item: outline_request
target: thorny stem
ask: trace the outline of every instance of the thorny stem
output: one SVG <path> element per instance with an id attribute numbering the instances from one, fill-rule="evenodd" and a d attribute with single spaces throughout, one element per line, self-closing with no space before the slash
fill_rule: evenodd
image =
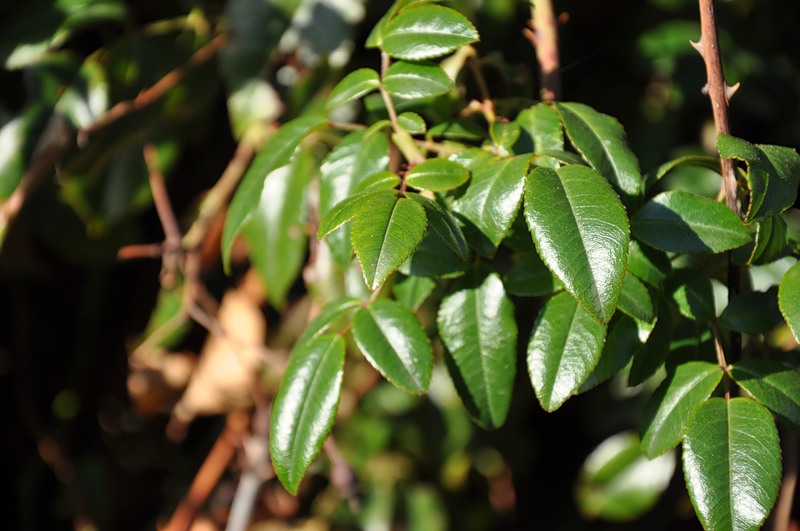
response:
<path id="1" fill-rule="evenodd" d="M 690 43 L 701 54 L 706 67 L 707 83 L 703 90 L 710 98 L 715 125 L 717 133 L 730 134 L 727 111 L 731 97 L 739 87 L 738 83 L 732 87 L 727 85 L 723 72 L 716 26 L 714 5 L 713 0 L 699 0 L 701 28 L 701 40 Z M 727 206 L 740 217 L 742 217 L 741 207 L 737 198 L 738 187 L 733 160 L 720 157 L 721 171 Z M 729 253 L 728 278 L 728 295 L 729 301 L 736 297 L 741 290 L 740 269 L 733 263 Z M 738 361 L 741 351 L 741 335 L 735 331 L 730 333 L 730 349 L 732 358 Z"/>
<path id="2" fill-rule="evenodd" d="M 540 96 L 543 101 L 554 101 L 560 98 L 560 69 L 558 49 L 557 23 L 552 4 L 552 0 L 533 0 L 531 8 L 532 15 L 531 28 L 524 28 L 523 33 L 535 48 L 540 68 L 541 89 Z"/>

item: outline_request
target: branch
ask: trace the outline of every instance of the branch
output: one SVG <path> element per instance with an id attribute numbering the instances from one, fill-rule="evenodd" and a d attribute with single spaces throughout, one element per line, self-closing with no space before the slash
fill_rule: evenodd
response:
<path id="1" fill-rule="evenodd" d="M 702 91 L 710 97 L 712 105 L 712 110 L 717 133 L 730 134 L 727 111 L 730 99 L 739 87 L 738 83 L 732 87 L 727 85 L 723 72 L 717 33 L 713 0 L 699 0 L 701 28 L 701 39 L 697 42 L 691 42 L 692 46 L 699 52 L 705 62 L 707 77 L 707 84 Z M 738 188 L 734 165 L 732 160 L 720 157 L 723 183 L 727 206 L 742 218 L 741 208 L 737 199 L 737 192 Z"/>
<path id="2" fill-rule="evenodd" d="M 222 34 L 215 37 L 192 55 L 186 63 L 169 72 L 151 87 L 140 92 L 137 97 L 132 100 L 118 102 L 99 118 L 89 125 L 81 129 L 78 133 L 78 144 L 83 146 L 90 135 L 118 120 L 129 113 L 143 108 L 155 102 L 184 79 L 189 71 L 207 61 L 219 51 L 227 38 Z"/>
<path id="3" fill-rule="evenodd" d="M 535 48 L 540 68 L 541 89 L 540 96 L 543 101 L 553 101 L 560 98 L 560 69 L 558 49 L 557 24 L 553 9 L 552 0 L 533 0 L 531 9 L 533 18 L 530 22 L 531 28 L 525 28 L 522 32 Z"/>

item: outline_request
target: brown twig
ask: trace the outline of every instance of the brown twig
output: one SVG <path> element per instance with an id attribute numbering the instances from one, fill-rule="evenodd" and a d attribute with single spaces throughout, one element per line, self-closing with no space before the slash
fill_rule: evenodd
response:
<path id="1" fill-rule="evenodd" d="M 791 517 L 793 502 L 798 480 L 798 468 L 800 468 L 800 459 L 798 459 L 798 446 L 800 442 L 797 435 L 793 431 L 786 429 L 781 436 L 783 449 L 784 474 L 779 497 L 773 516 L 771 531 L 789 531 L 791 528 Z"/>
<path id="2" fill-rule="evenodd" d="M 83 145 L 90 135 L 134 111 L 139 110 L 155 102 L 184 79 L 189 71 L 207 61 L 221 49 L 226 39 L 225 35 L 221 34 L 216 36 L 192 55 L 187 62 L 169 72 L 151 87 L 142 91 L 132 100 L 118 102 L 99 118 L 78 132 L 78 145 Z"/>
<path id="3" fill-rule="evenodd" d="M 699 0 L 701 28 L 701 39 L 697 42 L 691 42 L 692 46 L 699 52 L 705 62 L 707 77 L 707 84 L 702 91 L 707 94 L 711 101 L 713 115 L 717 133 L 730 134 L 727 109 L 729 105 L 730 99 L 739 87 L 739 83 L 733 86 L 728 86 L 725 80 L 721 61 L 713 0 Z M 737 197 L 738 188 L 734 165 L 732 160 L 720 157 L 723 182 L 727 206 L 741 217 L 742 213 Z"/>
<path id="4" fill-rule="evenodd" d="M 53 112 L 42 135 L 39 139 L 28 166 L 19 184 L 11 195 L 0 207 L 0 247 L 10 225 L 17 216 L 30 195 L 53 170 L 55 165 L 69 145 L 72 138 L 72 132 L 65 118 L 57 113 Z"/>
<path id="5" fill-rule="evenodd" d="M 161 531 L 187 531 L 190 527 L 198 509 L 204 504 L 241 446 L 250 420 L 250 414 L 241 410 L 229 413 L 226 427 L 220 435 L 198 471 L 192 483 L 188 492 L 173 514 L 170 520 Z"/>
<path id="6" fill-rule="evenodd" d="M 523 33 L 535 48 L 540 70 L 541 87 L 540 96 L 543 101 L 553 101 L 560 98 L 560 68 L 558 48 L 557 23 L 552 4 L 552 0 L 533 0 L 531 9 L 532 13 L 531 27 L 523 29 Z"/>

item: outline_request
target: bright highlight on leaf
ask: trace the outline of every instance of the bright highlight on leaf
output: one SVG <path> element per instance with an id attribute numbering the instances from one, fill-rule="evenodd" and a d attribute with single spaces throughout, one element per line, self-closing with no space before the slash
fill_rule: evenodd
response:
<path id="1" fill-rule="evenodd" d="M 428 62 L 413 62 L 399 61 L 391 65 L 382 79 L 382 83 L 385 90 L 394 97 L 407 100 L 434 97 L 445 93 L 452 88 L 452 82 L 443 69 L 434 63 Z"/>
<path id="2" fill-rule="evenodd" d="M 311 341 L 293 352 L 274 402 L 271 419 L 270 436 L 270 453 L 275 472 L 279 480 L 290 493 L 295 494 L 306 471 L 320 450 L 331 429 L 337 411 L 343 374 L 345 348 L 343 338 L 335 335 L 323 335 Z"/>
<path id="3" fill-rule="evenodd" d="M 777 430 L 771 414 L 762 406 L 752 400 L 744 398 L 725 399 L 713 398 L 699 406 L 687 424 L 683 445 L 683 457 L 684 473 L 690 497 L 704 528 L 742 531 L 759 529 L 776 501 L 781 474 L 781 453 Z"/>
<path id="4" fill-rule="evenodd" d="M 730 372 L 732 378 L 743 388 L 758 401 L 769 409 L 796 431 L 800 433 L 800 372 L 796 369 L 780 363 L 767 360 L 752 359 L 738 362 L 733 365 Z"/>
<path id="5" fill-rule="evenodd" d="M 629 233 L 627 216 L 619 198 L 603 177 L 590 168 L 579 166 L 565 166 L 556 171 L 548 168 L 536 168 L 528 176 L 525 195 L 525 216 L 540 256 L 568 290 L 595 319 L 607 324 L 614 312 L 622 287 L 627 259 Z"/>
<path id="6" fill-rule="evenodd" d="M 458 187 L 468 180 L 470 175 L 468 170 L 462 166 L 454 162 L 443 159 L 429 159 L 411 169 L 406 175 L 406 181 L 408 185 L 416 188 L 438 192 L 444 192 Z"/>
<path id="7" fill-rule="evenodd" d="M 461 46 L 475 42 L 479 39 L 478 32 L 467 18 L 453 9 L 435 5 L 421 5 L 404 10 L 387 22 L 382 32 L 382 41 L 378 45 L 381 50 L 398 59 L 410 61 L 418 61 L 442 56 L 454 51 Z"/>
<path id="8" fill-rule="evenodd" d="M 325 105 L 327 109 L 333 109 L 354 101 L 377 89 L 381 83 L 377 72 L 368 68 L 363 68 L 354 71 L 343 78 L 334 88 L 329 95 Z"/>

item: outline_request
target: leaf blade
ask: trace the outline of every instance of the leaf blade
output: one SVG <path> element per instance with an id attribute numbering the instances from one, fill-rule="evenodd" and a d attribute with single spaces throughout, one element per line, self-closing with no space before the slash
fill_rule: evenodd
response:
<path id="1" fill-rule="evenodd" d="M 385 25 L 381 34 L 381 41 L 377 43 L 382 51 L 397 59 L 415 61 L 429 59 L 447 54 L 464 45 L 475 42 L 479 39 L 478 32 L 467 18 L 453 9 L 434 5 L 423 5 L 412 7 L 402 11 Z"/>

